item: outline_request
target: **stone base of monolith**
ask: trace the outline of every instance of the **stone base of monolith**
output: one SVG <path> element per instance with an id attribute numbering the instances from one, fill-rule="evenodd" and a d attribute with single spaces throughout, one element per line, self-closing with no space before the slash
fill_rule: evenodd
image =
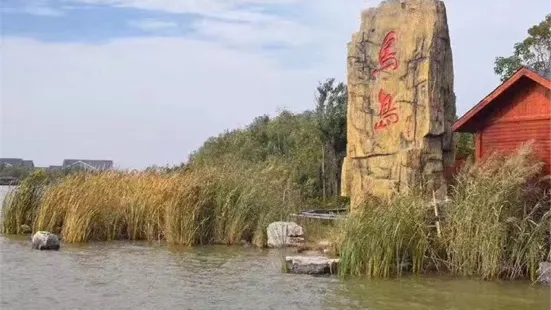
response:
<path id="1" fill-rule="evenodd" d="M 351 198 L 351 208 L 354 213 L 368 197 L 387 198 L 398 192 L 421 186 L 435 193 L 437 199 L 443 199 L 446 194 L 446 185 L 443 168 L 453 165 L 455 144 L 451 128 L 456 112 L 453 85 L 453 67 L 445 4 L 440 0 L 388 0 L 382 2 L 378 7 L 363 11 L 360 31 L 354 34 L 348 46 L 348 78 L 347 153 L 342 170 L 342 195 Z"/>

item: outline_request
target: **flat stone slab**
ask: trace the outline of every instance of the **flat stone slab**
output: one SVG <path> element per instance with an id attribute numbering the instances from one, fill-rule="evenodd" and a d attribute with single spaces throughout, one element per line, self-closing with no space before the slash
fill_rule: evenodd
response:
<path id="1" fill-rule="evenodd" d="M 334 259 L 323 256 L 308 256 L 303 255 L 299 256 L 285 256 L 285 262 L 287 266 L 288 273 L 299 274 L 319 275 L 328 274 L 336 274 L 339 261 L 339 259 Z"/>

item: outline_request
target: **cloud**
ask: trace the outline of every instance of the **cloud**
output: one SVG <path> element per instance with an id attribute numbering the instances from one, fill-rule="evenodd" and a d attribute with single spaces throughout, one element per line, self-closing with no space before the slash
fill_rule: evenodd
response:
<path id="1" fill-rule="evenodd" d="M 291 21 L 279 20 L 267 23 L 251 24 L 241 23 L 237 24 L 209 19 L 203 19 L 192 24 L 191 28 L 201 37 L 236 46 L 243 47 L 256 47 L 264 45 L 281 45 L 287 47 L 296 47 L 303 46 L 310 43 L 310 33 L 309 29 L 301 25 Z"/>
<path id="2" fill-rule="evenodd" d="M 145 19 L 141 20 L 133 21 L 128 22 L 129 25 L 143 30 L 150 31 L 162 30 L 176 28 L 178 27 L 178 23 L 171 21 L 152 19 Z"/>
<path id="3" fill-rule="evenodd" d="M 17 8 L 13 8 L 7 7 L 1 9 L 0 13 L 15 14 L 26 14 L 38 16 L 58 17 L 64 15 L 64 11 L 45 6 L 37 5 L 28 5 L 21 7 Z"/>
<path id="4" fill-rule="evenodd" d="M 245 125 L 258 115 L 275 112 L 278 107 L 288 107 L 295 111 L 311 108 L 313 91 L 317 81 L 328 76 L 335 69 L 332 65 L 300 70 L 283 68 L 275 61 L 261 55 L 224 48 L 217 44 L 180 38 L 142 38 L 118 40 L 103 45 L 65 43 L 46 43 L 35 40 L 9 37 L 3 41 L 2 97 L 4 117 L 2 121 L 2 143 L 4 150 L 12 150 L 18 157 L 33 158 L 40 165 L 54 164 L 67 157 L 110 158 L 126 167 L 143 167 L 151 164 L 180 163 L 209 136 L 216 135 L 224 130 Z"/>
<path id="5" fill-rule="evenodd" d="M 249 17 L 254 16 L 256 18 L 263 15 L 262 13 L 254 14 L 254 7 L 263 7 L 274 6 L 291 5 L 305 0 L 233 0 L 229 1 L 211 0 L 191 0 L 186 1 L 178 0 L 69 0 L 75 3 L 79 3 L 97 5 L 106 5 L 120 7 L 134 8 L 167 12 L 172 13 L 192 13 L 202 15 L 215 15 L 226 12 L 249 11 Z"/>

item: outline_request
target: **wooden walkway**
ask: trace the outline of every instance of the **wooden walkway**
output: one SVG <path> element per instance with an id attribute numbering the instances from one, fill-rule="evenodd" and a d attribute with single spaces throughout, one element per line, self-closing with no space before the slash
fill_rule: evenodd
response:
<path id="1" fill-rule="evenodd" d="M 348 209 L 333 209 L 329 210 L 308 210 L 297 213 L 290 214 L 288 217 L 298 219 L 300 218 L 307 219 L 330 220 L 334 220 L 338 219 L 343 218 L 348 214 Z"/>

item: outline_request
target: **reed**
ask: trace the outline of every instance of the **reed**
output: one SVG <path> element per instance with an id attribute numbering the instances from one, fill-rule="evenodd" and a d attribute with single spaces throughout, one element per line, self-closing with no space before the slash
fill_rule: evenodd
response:
<path id="1" fill-rule="evenodd" d="M 61 235 L 65 242 L 76 243 L 92 240 L 165 240 L 173 244 L 191 245 L 215 243 L 235 244 L 245 240 L 262 247 L 266 242 L 266 227 L 272 221 L 284 219 L 288 214 L 295 211 L 304 202 L 298 189 L 290 182 L 289 174 L 284 166 L 272 161 L 269 165 L 248 166 L 222 165 L 215 167 L 194 167 L 185 171 L 169 173 L 153 172 L 130 172 L 112 171 L 92 174 L 86 173 L 75 173 L 46 188 L 39 198 L 28 204 L 23 186 L 16 195 L 21 203 L 7 202 L 4 208 L 7 223 L 15 222 L 6 227 L 18 227 L 20 216 L 14 215 L 23 212 L 27 224 L 31 222 L 34 230 L 54 230 L 61 226 Z"/>
<path id="2" fill-rule="evenodd" d="M 510 156 L 495 153 L 486 160 L 477 164 L 464 167 L 457 177 L 451 192 L 453 203 L 447 211 L 446 222 L 443 229 L 446 245 L 447 262 L 452 273 L 467 276 L 479 276 L 485 279 L 505 278 L 512 279 L 529 276 L 534 279 L 538 263 L 544 259 L 549 245 L 545 243 L 549 232 L 549 198 L 547 189 L 536 181 L 541 174 L 542 164 L 533 157 L 532 145 L 528 144 L 520 148 L 517 153 Z"/>
<path id="3" fill-rule="evenodd" d="M 435 267 L 454 275 L 478 277 L 484 279 L 506 279 L 529 278 L 534 280 L 538 263 L 544 261 L 549 250 L 550 205 L 548 188 L 537 181 L 541 173 L 542 164 L 534 159 L 532 146 L 528 144 L 518 149 L 517 153 L 507 156 L 497 153 L 482 162 L 465 166 L 459 173 L 449 193 L 452 201 L 445 206 L 440 236 L 432 228 L 434 213 L 430 195 L 423 195 L 423 190 L 414 190 L 400 193 L 385 201 L 369 200 L 358 215 L 345 221 L 340 230 L 340 252 L 341 260 L 339 268 L 341 275 L 357 275 L 364 274 L 370 277 L 388 277 L 401 274 L 404 270 L 419 273 L 425 271 L 433 271 Z"/>
<path id="4" fill-rule="evenodd" d="M 49 180 L 45 172 L 41 170 L 38 170 L 29 176 L 16 188 L 8 193 L 2 204 L 1 217 L 1 232 L 4 234 L 18 234 L 22 233 L 21 226 L 26 225 L 32 226 L 35 217 L 39 209 L 39 203 L 47 185 L 49 184 Z"/>
<path id="5" fill-rule="evenodd" d="M 339 274 L 344 275 L 359 275 L 364 274 L 370 277 L 387 277 L 400 274 L 406 270 L 410 270 L 417 274 L 423 270 L 426 255 L 429 248 L 430 234 L 426 222 L 427 215 L 432 209 L 419 192 L 410 191 L 396 196 L 388 200 L 369 200 L 357 216 L 349 218 L 342 226 L 342 241 L 341 239 Z"/>

